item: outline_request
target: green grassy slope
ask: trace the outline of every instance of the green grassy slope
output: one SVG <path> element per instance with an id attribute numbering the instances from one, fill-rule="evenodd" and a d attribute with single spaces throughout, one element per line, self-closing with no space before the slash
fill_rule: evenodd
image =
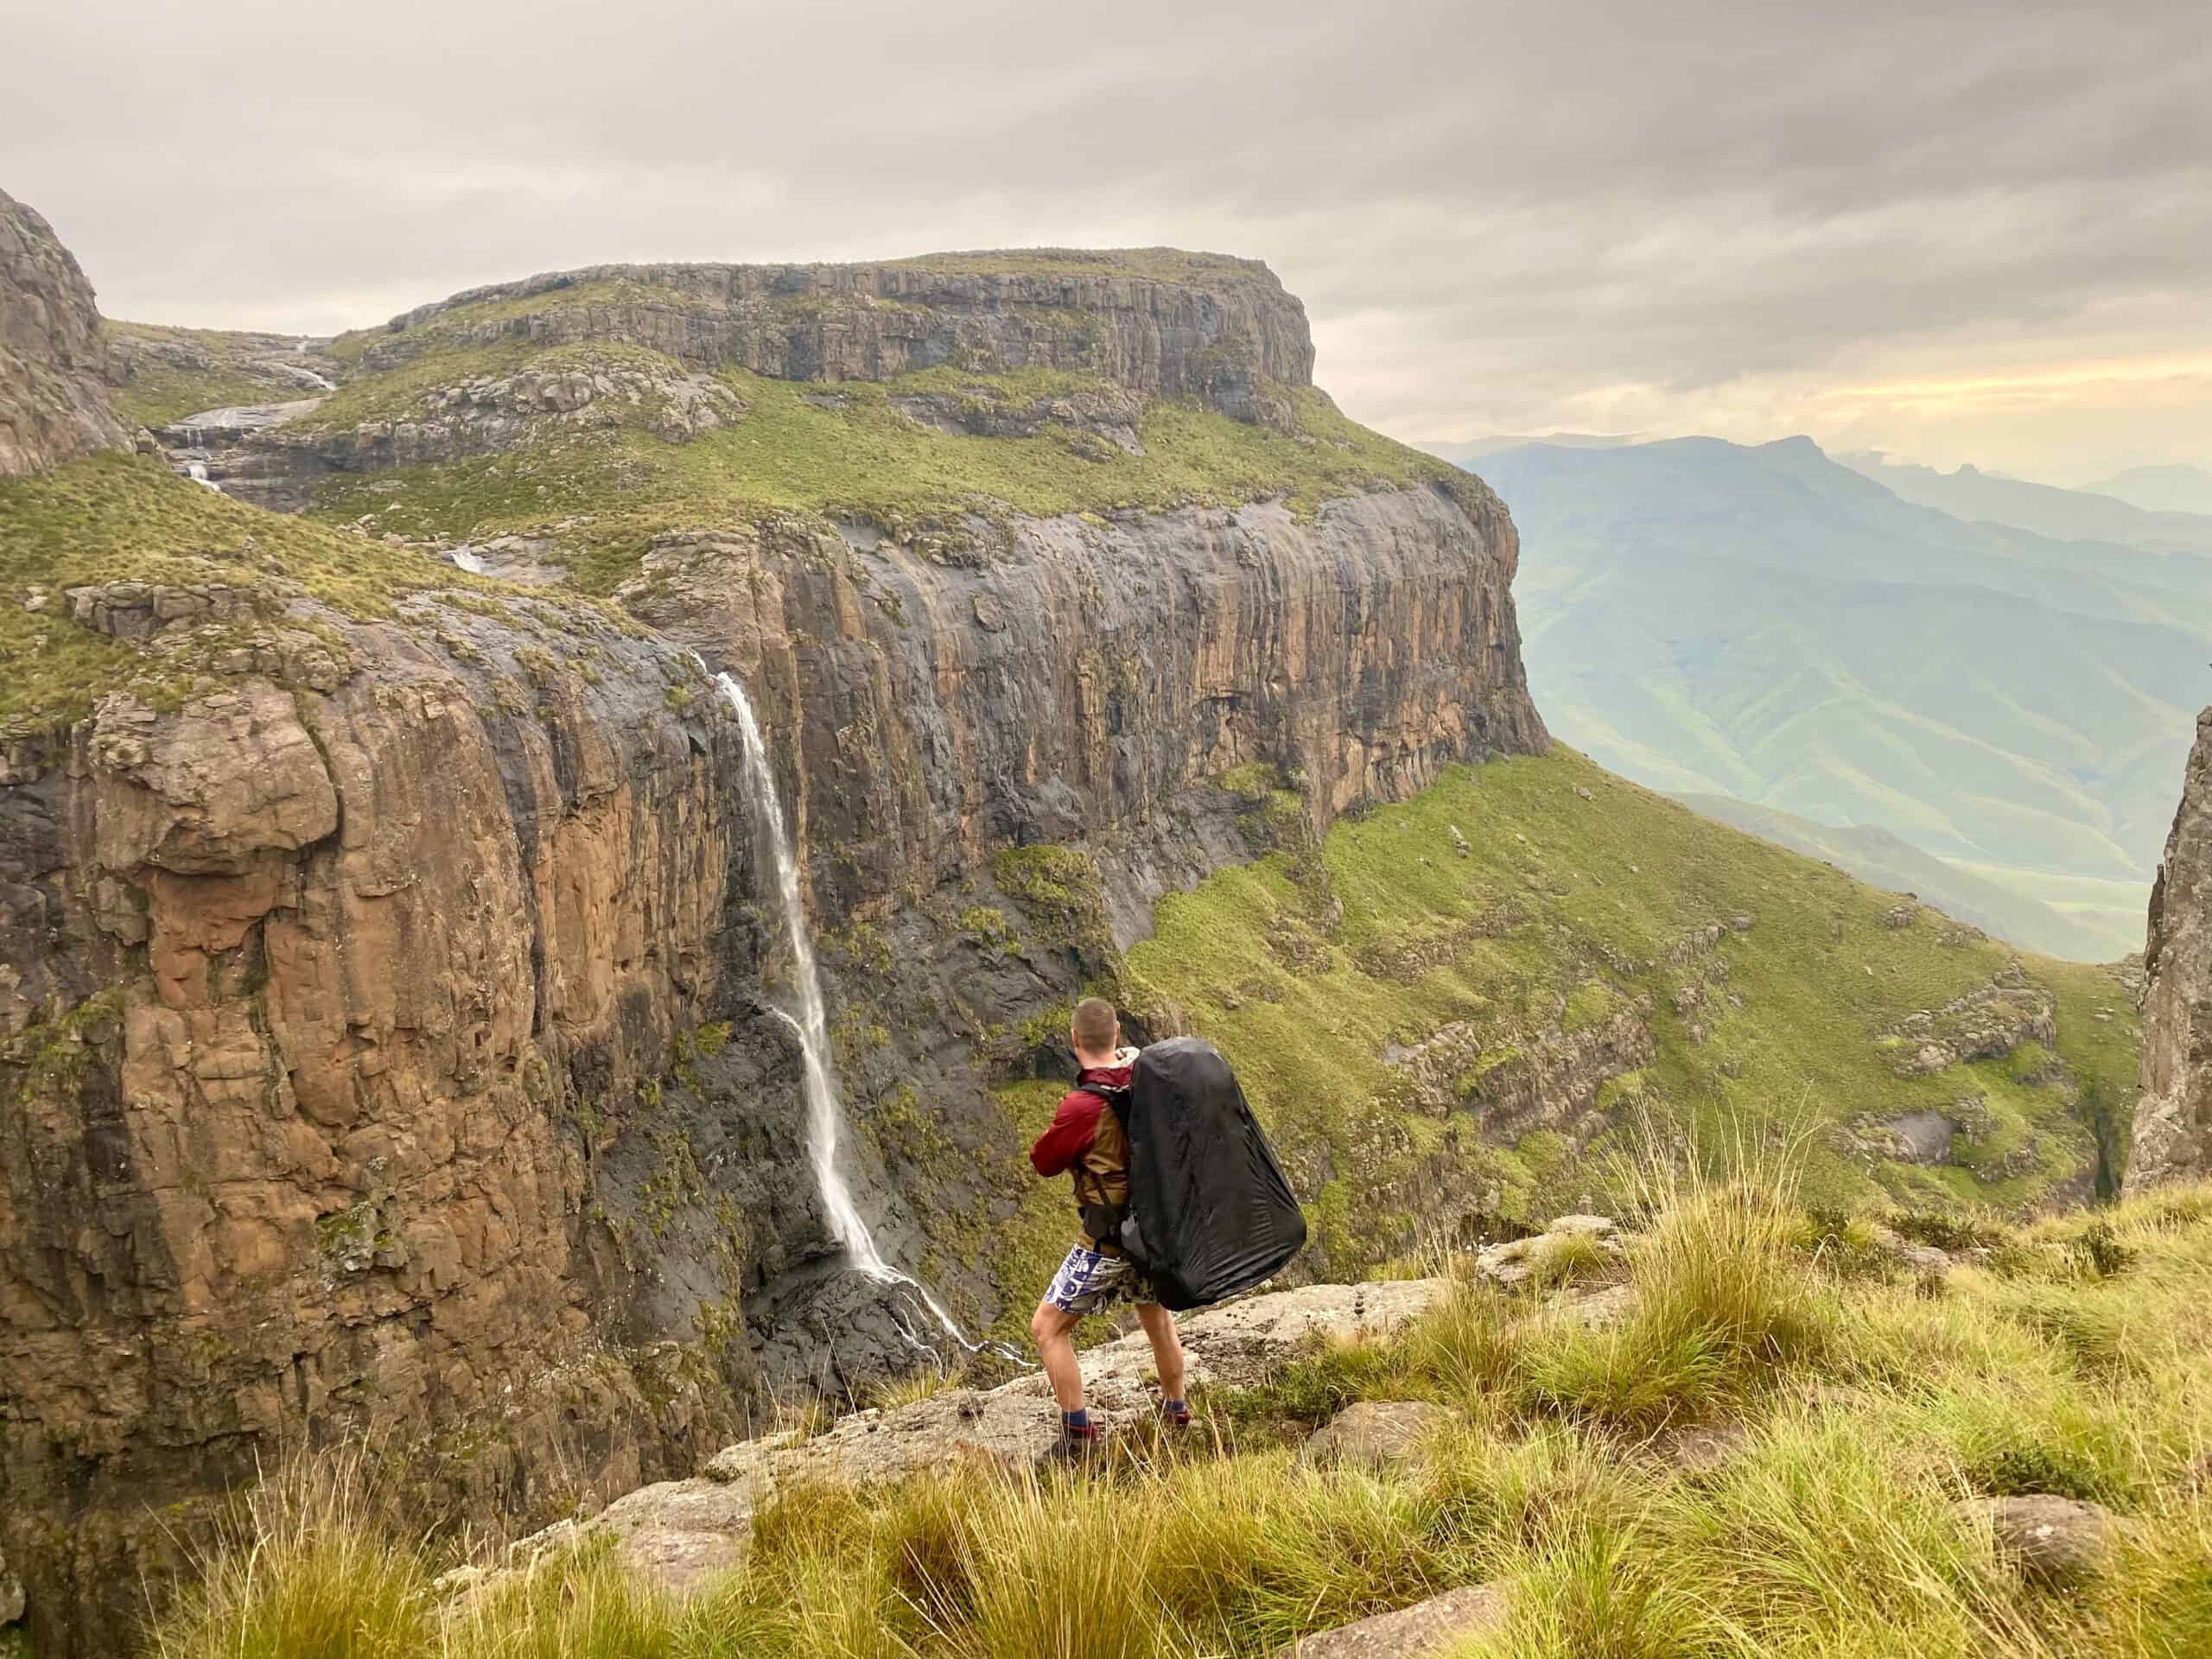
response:
<path id="1" fill-rule="evenodd" d="M 1884 925 L 1899 900 L 1825 865 L 1712 822 L 1562 749 L 1453 771 L 1414 801 L 1338 823 L 1315 860 L 1285 850 L 1161 902 L 1155 936 L 1128 954 L 1124 998 L 1156 1016 L 1171 1008 L 1229 1055 L 1311 1205 L 1323 1277 L 1351 1278 L 1453 1227 L 1527 1220 L 1605 1200 L 1603 1150 L 1646 1120 L 1708 1145 L 1797 1148 L 1813 1198 L 1845 1207 L 2030 1208 L 2090 1195 L 2100 1155 L 2090 1109 L 2132 1101 L 2137 1022 L 2126 990 L 2106 969 L 2019 957 L 2056 1004 L 2056 1053 L 2037 1044 L 1910 1078 L 1892 1069 L 1914 1048 L 1890 1035 L 1900 1021 L 1986 985 L 2017 954 L 1926 909 L 1903 928 Z M 1617 1020 L 1649 1029 L 1654 1053 L 1643 1065 L 1605 1071 L 1590 1110 L 1529 1122 L 1498 1083 L 1613 1028 Z M 1014 1305 L 1065 1246 L 1066 1196 L 1053 1184 L 1032 1187 L 994 1257 Z M 1862 1126 L 1918 1110 L 1944 1113 L 1967 1126 L 1942 1164 L 1903 1163 L 1866 1147 Z M 1445 1076 L 1425 1090 L 1395 1057 L 1450 1027 L 1465 1028 Z M 1033 1133 L 1049 1116 L 1060 1085 L 1023 1083 L 1000 1091 L 1020 1128 Z M 1669 958 L 1688 935 L 1744 916 L 1751 925 L 1677 963 Z"/>

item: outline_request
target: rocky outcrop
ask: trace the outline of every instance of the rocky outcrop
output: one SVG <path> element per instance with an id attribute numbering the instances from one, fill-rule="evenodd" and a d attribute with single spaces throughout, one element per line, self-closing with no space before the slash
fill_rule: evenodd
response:
<path id="1" fill-rule="evenodd" d="M 652 1132 L 648 1086 L 701 1021 L 748 1008 L 759 943 L 732 887 L 749 881 L 732 738 L 681 653 L 588 613 L 496 606 L 376 625 L 300 610 L 343 668 L 289 690 L 252 671 L 171 709 L 113 695 L 68 735 L 64 754 L 0 792 L 0 1543 L 27 1583 L 41 1652 L 118 1651 L 143 1604 L 140 1573 L 170 1566 L 214 1495 L 302 1442 L 371 1432 L 409 1460 L 432 1505 L 550 1510 L 694 1461 L 733 1429 L 750 1361 L 646 1283 L 655 1266 L 601 1216 L 636 1213 L 607 1162 Z M 747 1094 L 765 1162 L 798 1158 L 797 1058 L 762 1024 Z M 720 1299 L 736 1306 L 746 1218 L 732 1212 Z M 92 620 L 159 615 L 111 592 L 86 603 Z"/>
<path id="2" fill-rule="evenodd" d="M 1988 1532 L 1998 1554 L 2030 1578 L 2060 1586 L 2094 1577 L 2117 1565 L 2130 1535 L 2131 1524 L 2099 1504 L 2049 1493 L 1961 1501 L 1950 1507 L 1952 1515 L 1963 1527 Z"/>
<path id="3" fill-rule="evenodd" d="M 563 1528 L 518 1547 L 524 1556 L 594 1534 L 613 1538 L 625 1558 L 656 1581 L 680 1591 L 739 1562 L 748 1545 L 753 1513 L 778 1490 L 823 1481 L 858 1484 L 894 1480 L 966 1459 L 1009 1468 L 1035 1467 L 1057 1441 L 1058 1417 L 1049 1387 L 1040 1373 L 985 1391 L 956 1388 L 891 1411 L 866 1410 L 846 1416 L 823 1435 L 785 1433 L 737 1443 L 715 1456 L 702 1476 L 632 1491 L 582 1526 Z M 1254 1388 L 1319 1340 L 1387 1334 L 1442 1299 L 1450 1281 L 1435 1279 L 1355 1285 L 1317 1285 L 1253 1298 L 1185 1319 L 1180 1331 L 1194 1382 L 1221 1389 Z M 1089 1409 L 1109 1433 L 1147 1420 L 1157 1398 L 1148 1340 L 1138 1332 L 1086 1352 L 1084 1361 Z"/>
<path id="4" fill-rule="evenodd" d="M 587 354 L 569 364 L 532 366 L 507 375 L 480 375 L 424 391 L 404 413 L 334 427 L 319 420 L 320 397 L 203 411 L 161 429 L 156 434 L 174 461 L 233 497 L 274 511 L 297 512 L 309 505 L 316 483 L 329 475 L 445 462 L 507 452 L 528 442 L 632 424 L 672 444 L 739 421 L 745 402 L 721 378 L 647 359 L 608 359 Z"/>
<path id="5" fill-rule="evenodd" d="M 103 448 L 129 447 L 130 435 L 111 407 L 105 382 L 107 358 L 92 289 L 74 259 L 39 213 L 0 191 L 0 478 L 28 473 Z"/>
<path id="6" fill-rule="evenodd" d="M 2141 1002 L 2144 1015 L 2138 1100 L 2124 1186 L 2132 1192 L 2169 1179 L 2212 1176 L 2212 709 L 2198 718 L 2196 739 L 2187 763 L 2180 802 L 2150 902 Z"/>
<path id="7" fill-rule="evenodd" d="M 1320 1467 L 1347 1466 L 1382 1476 L 1401 1472 L 1416 1465 L 1427 1442 L 1454 1422 L 1457 1414 L 1447 1407 L 1415 1400 L 1398 1401 L 1359 1401 L 1347 1407 L 1308 1438 L 1300 1453 L 1300 1463 Z"/>
<path id="8" fill-rule="evenodd" d="M 1937 1009 L 1911 1014 L 1878 1040 L 1896 1075 L 1904 1077 L 1927 1076 L 1965 1062 L 2005 1056 L 2030 1041 L 2047 1046 L 2056 1042 L 2055 1004 L 2050 990 L 2029 977 L 2016 959 L 1993 976 L 1991 982 Z"/>
<path id="9" fill-rule="evenodd" d="M 396 318 L 360 351 L 361 366 L 372 372 L 400 365 L 438 344 L 483 345 L 515 338 L 545 344 L 588 340 L 643 346 L 697 365 L 734 365 L 775 378 L 873 381 L 942 364 L 970 370 L 1056 369 L 1096 373 L 1147 397 L 1193 397 L 1241 419 L 1284 425 L 1287 414 L 1269 386 L 1310 385 L 1314 355 L 1302 306 L 1260 262 L 1149 250 L 1122 255 L 1034 250 L 1005 256 L 959 256 L 880 265 L 603 265 L 467 291 Z"/>

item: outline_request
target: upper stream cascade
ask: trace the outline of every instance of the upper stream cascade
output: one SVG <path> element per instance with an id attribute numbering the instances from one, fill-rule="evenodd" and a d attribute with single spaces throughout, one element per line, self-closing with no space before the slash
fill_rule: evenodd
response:
<path id="1" fill-rule="evenodd" d="M 803 1058 L 807 1147 L 833 1239 L 845 1252 L 851 1267 L 873 1281 L 909 1290 L 950 1338 L 968 1352 L 978 1350 L 928 1288 L 883 1259 L 838 1165 L 843 1114 L 831 1071 L 826 1014 L 804 902 L 800 874 L 765 741 L 745 689 L 731 674 L 715 675 L 716 688 L 738 720 L 752 810 L 774 866 L 778 895 L 793 957 L 793 993 L 798 1012 L 776 1009 L 798 1038 Z M 917 1348 L 935 1347 L 902 1323 L 901 1327 Z"/>

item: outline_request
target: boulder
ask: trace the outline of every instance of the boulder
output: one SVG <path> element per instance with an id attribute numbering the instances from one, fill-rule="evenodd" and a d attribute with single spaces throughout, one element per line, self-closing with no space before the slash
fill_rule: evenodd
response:
<path id="1" fill-rule="evenodd" d="M 1402 1471 L 1415 1460 L 1421 1446 L 1429 1435 L 1453 1420 L 1455 1414 L 1446 1407 L 1421 1401 L 1364 1401 L 1346 1408 L 1310 1437 L 1300 1452 L 1300 1461 L 1313 1466 L 1348 1465 L 1382 1475 Z"/>
<path id="2" fill-rule="evenodd" d="M 2045 1494 L 1967 1500 L 1953 1506 L 1953 1513 L 1966 1525 L 1989 1528 L 2000 1554 L 2016 1560 L 2028 1575 L 2050 1580 L 2069 1580 L 2093 1576 L 2109 1568 L 2126 1535 L 2127 1523 L 2097 1503 Z"/>
<path id="3" fill-rule="evenodd" d="M 1543 1234 L 1488 1246 L 1478 1254 L 1475 1268 L 1481 1277 L 1504 1287 L 1516 1287 L 1542 1280 L 1548 1258 L 1554 1250 L 1563 1248 L 1562 1241 L 1576 1238 L 1592 1239 L 1609 1255 L 1624 1255 L 1626 1245 L 1619 1239 L 1617 1224 L 1608 1217 L 1578 1213 L 1556 1218 Z"/>
<path id="4" fill-rule="evenodd" d="M 1474 1637 L 1501 1627 L 1509 1608 L 1503 1592 L 1488 1585 L 1458 1588 L 1401 1610 L 1377 1615 L 1344 1627 L 1302 1638 L 1277 1650 L 1274 1659 L 1430 1659 Z"/>

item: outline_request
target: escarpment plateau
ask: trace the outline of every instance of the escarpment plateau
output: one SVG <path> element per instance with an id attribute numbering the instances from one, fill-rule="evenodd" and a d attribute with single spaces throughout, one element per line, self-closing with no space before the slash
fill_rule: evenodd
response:
<path id="1" fill-rule="evenodd" d="M 753 688 L 802 847 L 830 984 L 852 1181 L 884 1245 L 978 1330 L 1006 1312 L 1020 1133 L 994 1089 L 1035 1068 L 1070 996 L 1116 979 L 1155 897 L 1273 846 L 1306 858 L 1338 814 L 1416 791 L 1455 763 L 1544 746 L 1519 670 L 1511 522 L 1480 485 L 1352 426 L 1313 389 L 1304 315 L 1261 266 L 1162 253 L 961 257 L 861 270 L 682 267 L 594 270 L 466 296 L 322 349 L 133 329 L 106 365 L 177 450 L 178 467 L 40 440 L 29 474 L 0 484 L 0 1550 L 26 1584 L 41 1652 L 113 1651 L 231 1487 L 300 1444 L 366 1433 L 412 1470 L 426 1513 L 537 1520 L 689 1465 L 737 1433 L 772 1383 L 855 1388 L 914 1357 L 881 1293 L 841 1273 L 806 1158 L 797 1050 L 773 1007 L 788 969 L 731 723 L 697 659 Z M 9 315 L 67 258 L 47 237 L 3 272 Z M 90 296 L 41 349 L 82 365 Z M 89 378 L 40 410 L 97 405 L 123 430 Z M 240 406 L 238 373 L 283 396 Z M 222 416 L 178 416 L 197 385 Z"/>

